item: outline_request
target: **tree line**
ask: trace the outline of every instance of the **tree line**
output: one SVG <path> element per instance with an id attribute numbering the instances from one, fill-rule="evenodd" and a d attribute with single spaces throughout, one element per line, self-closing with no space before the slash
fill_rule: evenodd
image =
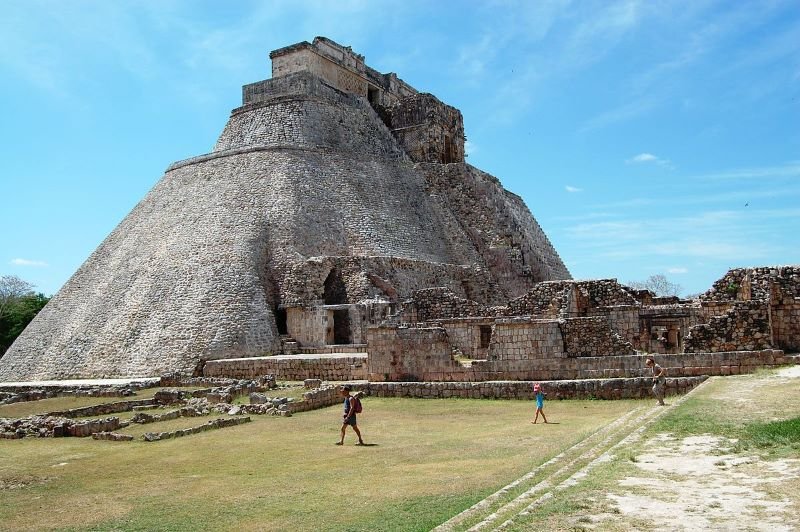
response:
<path id="1" fill-rule="evenodd" d="M 34 285 L 16 276 L 10 275 L 0 276 L 0 357 L 2 357 L 14 341 L 51 298 L 41 293 L 34 292 Z"/>

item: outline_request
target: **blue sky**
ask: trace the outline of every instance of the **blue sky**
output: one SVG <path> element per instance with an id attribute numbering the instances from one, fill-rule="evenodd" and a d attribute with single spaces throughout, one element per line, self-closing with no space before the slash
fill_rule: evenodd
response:
<path id="1" fill-rule="evenodd" d="M 522 196 L 576 279 L 615 277 L 626 283 L 661 273 L 682 286 L 684 294 L 704 291 L 730 267 L 800 263 L 800 2 L 788 1 L 428 1 L 155 1 L 4 1 L 0 21 L 0 275 L 17 275 L 52 295 L 149 190 L 171 162 L 209 152 L 232 110 L 240 104 L 241 85 L 270 77 L 269 51 L 322 34 L 366 56 L 367 63 L 381 72 L 394 72 L 419 90 L 432 93 L 464 113 L 470 163 L 498 177 L 506 188 Z"/>

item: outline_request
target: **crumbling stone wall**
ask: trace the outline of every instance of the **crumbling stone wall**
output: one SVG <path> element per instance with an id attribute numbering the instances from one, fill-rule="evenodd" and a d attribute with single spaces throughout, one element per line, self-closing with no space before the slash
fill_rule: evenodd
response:
<path id="1" fill-rule="evenodd" d="M 767 349 L 771 347 L 770 335 L 770 326 L 767 306 L 758 301 L 736 302 L 732 309 L 723 315 L 711 317 L 707 324 L 699 324 L 691 328 L 684 342 L 684 349 L 685 353 L 702 352 L 719 352 L 740 350 L 749 351 Z"/>
<path id="2" fill-rule="evenodd" d="M 576 281 L 570 284 L 571 291 L 566 308 L 562 309 L 562 314 L 566 317 L 599 316 L 608 316 L 613 309 L 627 309 L 640 306 L 638 300 L 614 279 L 600 279 L 602 280 Z"/>
<path id="3" fill-rule="evenodd" d="M 396 381 L 409 380 L 420 380 L 425 372 L 433 371 L 446 372 L 456 370 L 462 367 L 452 357 L 452 347 L 448 339 L 445 329 L 440 327 L 427 328 L 372 327 L 368 331 L 368 341 L 370 348 L 368 360 L 368 375 L 377 375 L 379 379 Z"/>
<path id="4" fill-rule="evenodd" d="M 769 267 L 747 268 L 737 268 L 729 270 L 722 278 L 713 283 L 712 288 L 700 296 L 702 301 L 761 300 L 767 300 L 772 297 L 773 285 L 780 292 L 793 299 L 800 298 L 800 266 L 773 266 Z"/>
<path id="5" fill-rule="evenodd" d="M 459 297 L 449 289 L 444 287 L 437 287 L 415 291 L 411 300 L 404 305 L 403 314 L 403 320 L 408 323 L 427 322 L 435 320 L 445 320 L 455 318 L 485 316 L 490 313 L 487 308 L 476 302 Z"/>
<path id="6" fill-rule="evenodd" d="M 463 118 L 459 110 L 443 103 L 433 95 L 425 93 L 412 95 L 399 100 L 393 105 L 382 110 L 384 119 L 394 135 L 410 158 L 416 162 L 444 163 L 464 163 L 464 135 Z"/>
<path id="7" fill-rule="evenodd" d="M 465 286 L 472 285 L 485 286 L 491 284 L 491 275 L 484 270 L 470 265 L 447 264 L 394 256 L 329 256 L 325 257 L 312 257 L 304 261 L 290 264 L 281 283 L 281 300 L 283 306 L 308 306 L 324 304 L 324 282 L 333 270 L 339 272 L 345 286 L 346 302 L 369 304 L 370 300 L 397 302 L 402 298 L 411 296 L 414 291 L 431 287 L 446 288 L 460 297 L 465 297 Z M 487 296 L 480 291 L 470 293 L 477 297 L 476 301 L 485 301 Z"/>
<path id="8" fill-rule="evenodd" d="M 569 357 L 582 357 L 587 356 L 592 357 L 618 355 L 634 355 L 635 351 L 630 342 L 624 339 L 615 331 L 611 329 L 608 318 L 603 317 L 588 317 L 562 320 L 558 323 L 563 337 L 563 348 Z"/>
<path id="9" fill-rule="evenodd" d="M 566 317 L 573 288 L 574 282 L 566 281 L 546 281 L 535 284 L 530 290 L 520 297 L 511 300 L 508 304 L 508 315 L 528 315 L 542 318 L 557 319 L 561 317 Z"/>

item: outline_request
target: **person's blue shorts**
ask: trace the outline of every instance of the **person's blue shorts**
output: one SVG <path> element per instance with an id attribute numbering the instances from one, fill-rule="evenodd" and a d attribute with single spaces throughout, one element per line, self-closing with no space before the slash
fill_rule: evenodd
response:
<path id="1" fill-rule="evenodd" d="M 355 413 L 348 418 L 343 421 L 343 424 L 346 424 L 351 426 L 355 426 L 357 425 L 357 421 Z"/>

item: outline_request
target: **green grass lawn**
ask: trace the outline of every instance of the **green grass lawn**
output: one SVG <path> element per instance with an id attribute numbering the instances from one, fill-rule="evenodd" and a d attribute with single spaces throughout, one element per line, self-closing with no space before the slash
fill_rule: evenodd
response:
<path id="1" fill-rule="evenodd" d="M 0 440 L 0 529 L 189 530 L 427 530 L 466 508 L 638 405 L 639 401 L 548 401 L 545 410 L 549 420 L 558 424 L 529 424 L 535 409 L 533 402 L 472 400 L 427 400 L 366 398 L 359 424 L 368 446 L 355 446 L 355 436 L 349 432 L 345 447 L 334 446 L 339 437 L 340 407 L 333 407 L 288 417 L 252 416 L 252 423 L 161 442 L 104 442 L 78 438 Z M 178 420 L 191 425 L 204 423 L 213 416 Z M 167 426 L 159 423 L 142 426 L 142 430 L 163 431 Z"/>

